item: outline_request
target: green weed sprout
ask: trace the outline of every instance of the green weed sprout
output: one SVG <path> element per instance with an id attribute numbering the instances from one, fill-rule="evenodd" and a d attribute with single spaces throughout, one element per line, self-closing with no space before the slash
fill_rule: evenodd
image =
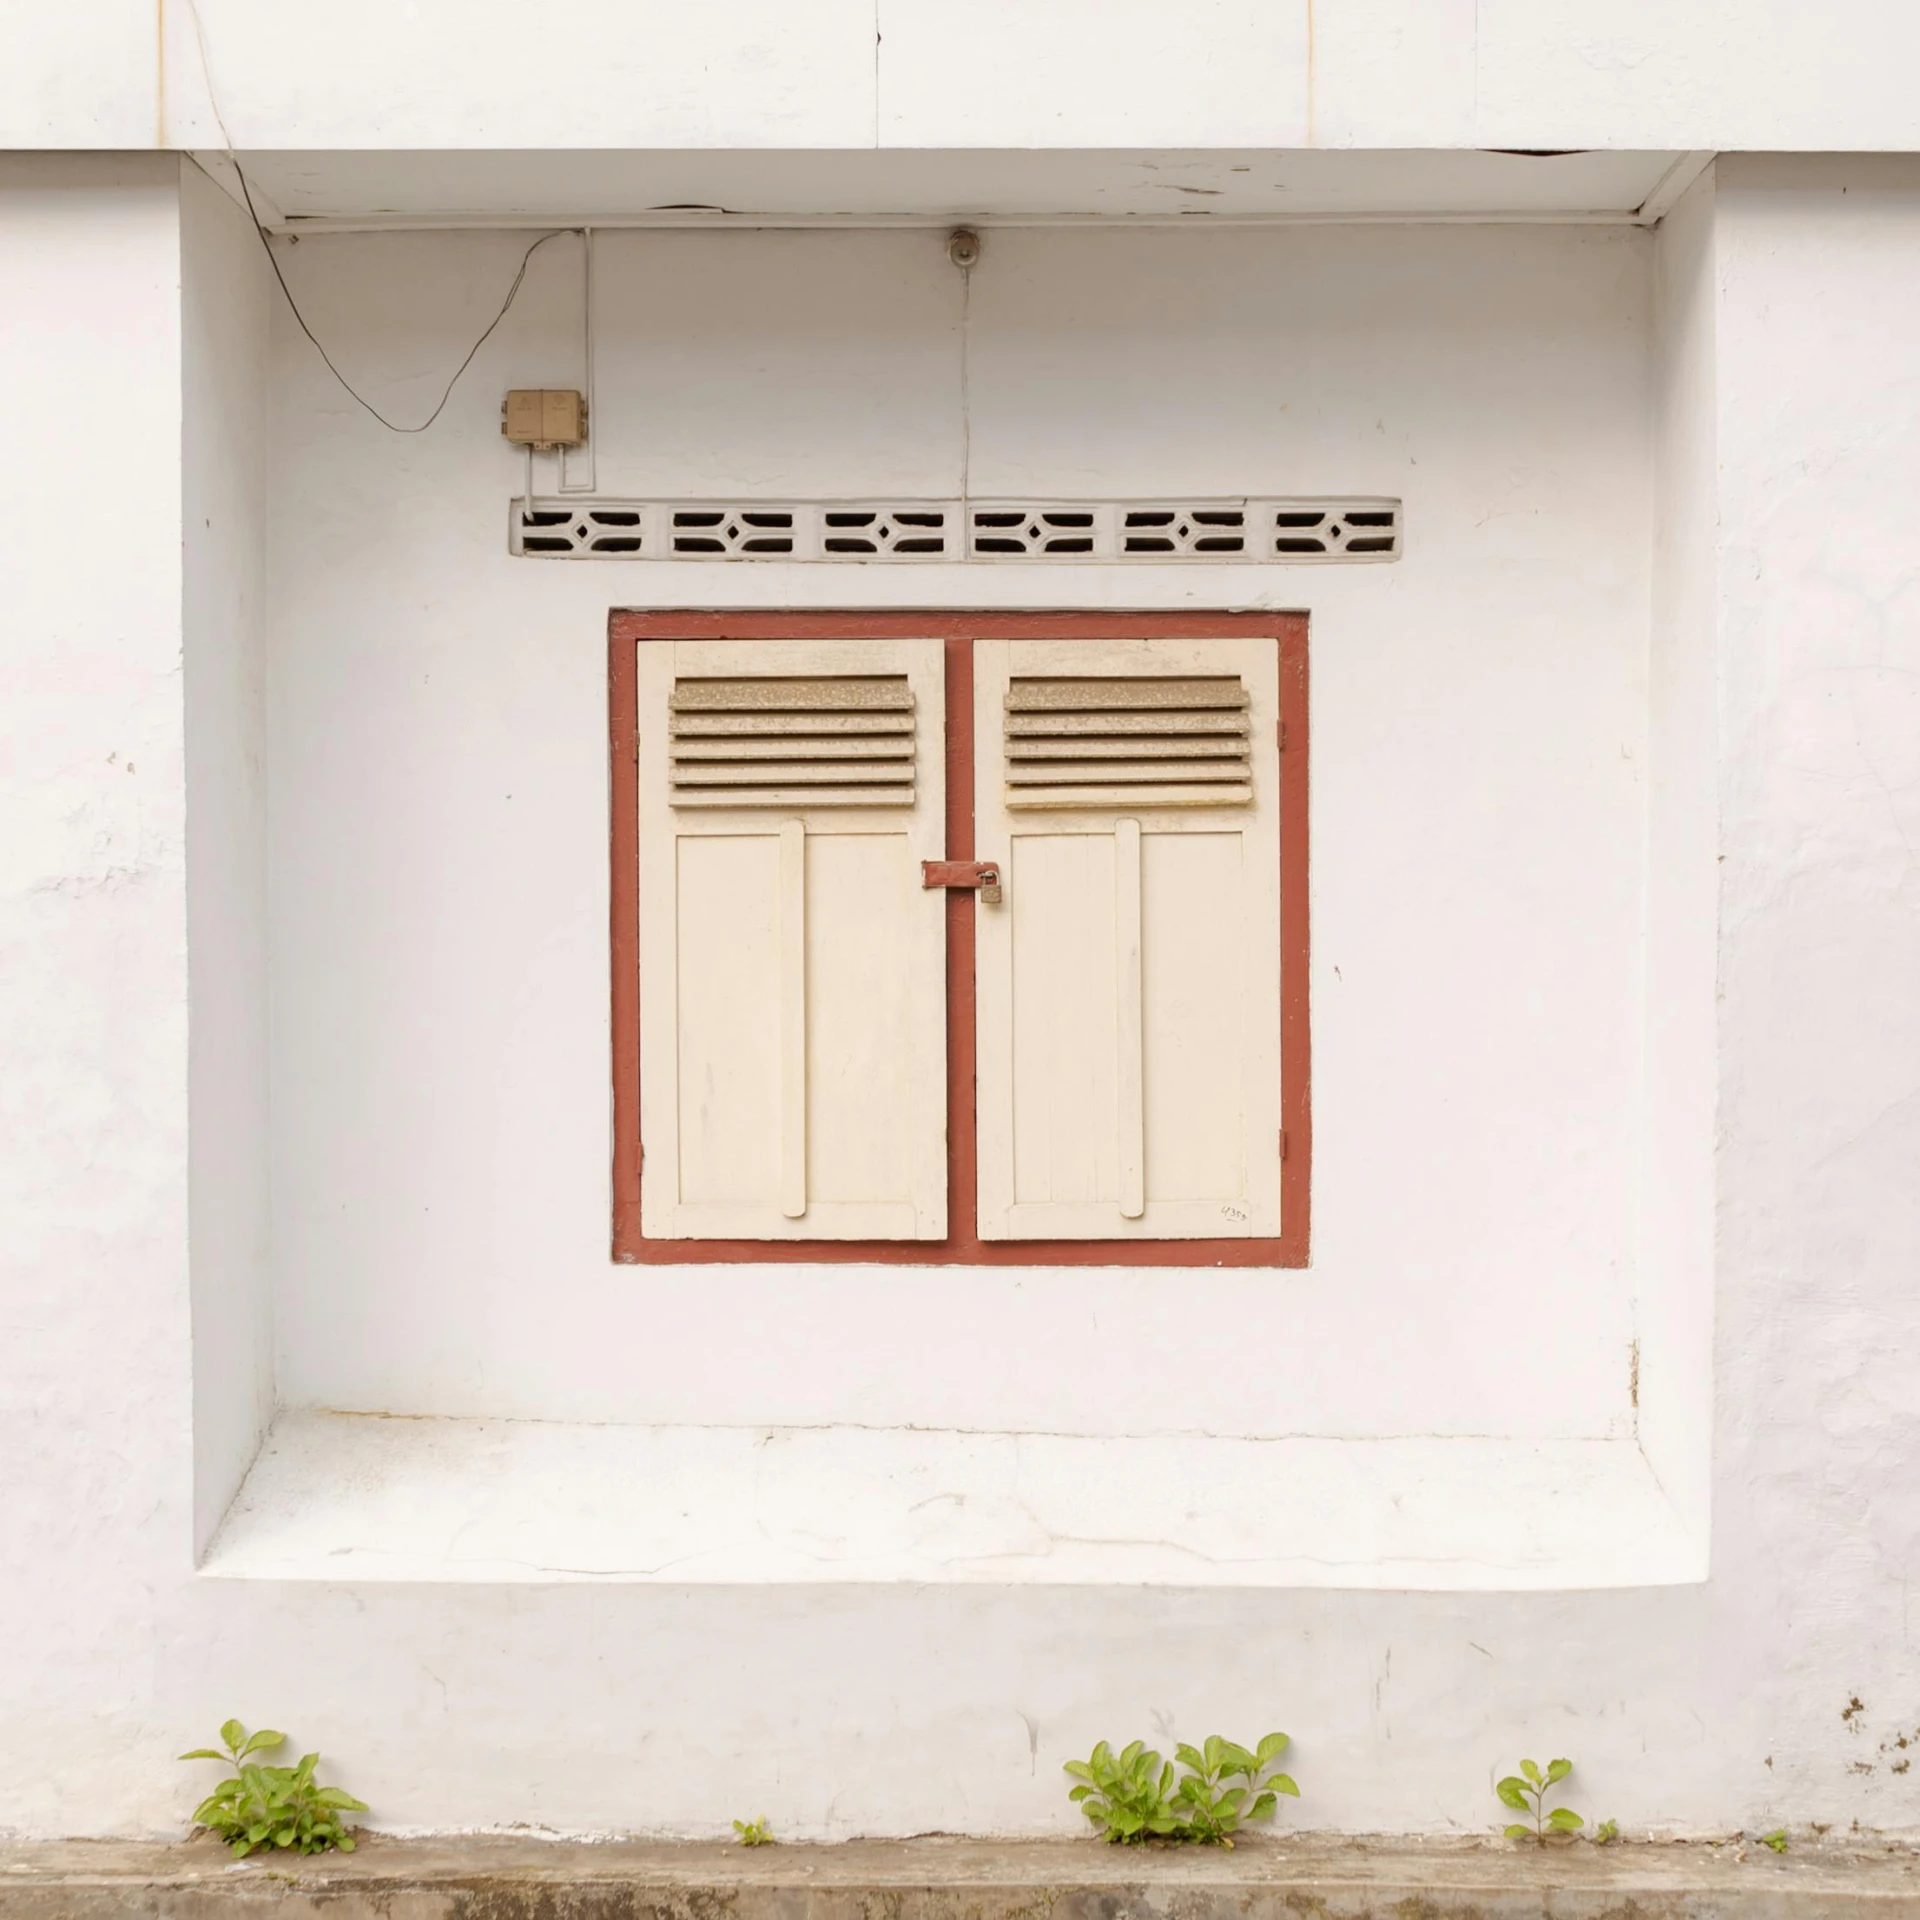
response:
<path id="1" fill-rule="evenodd" d="M 1185 1809 L 1194 1840 L 1230 1848 L 1241 1822 L 1272 1818 L 1279 1793 L 1298 1798 L 1299 1789 L 1288 1774 L 1268 1771 L 1290 1743 L 1287 1734 L 1275 1732 L 1264 1737 L 1253 1752 L 1217 1736 L 1209 1736 L 1199 1751 L 1186 1743 L 1176 1747 L 1176 1761 L 1188 1770 L 1175 1795 Z"/>
<path id="2" fill-rule="evenodd" d="M 1269 1733 L 1251 1750 L 1212 1735 L 1198 1748 L 1182 1743 L 1175 1749 L 1177 1766 L 1135 1740 L 1116 1756 L 1103 1740 L 1086 1761 L 1069 1761 L 1064 1769 L 1076 1782 L 1069 1795 L 1104 1838 L 1114 1844 L 1197 1843 L 1230 1847 L 1243 1822 L 1272 1818 L 1280 1794 L 1297 1797 L 1300 1789 L 1288 1775 L 1271 1770 L 1290 1742 L 1285 1733 Z"/>
<path id="3" fill-rule="evenodd" d="M 266 1766 L 253 1761 L 250 1756 L 282 1747 L 286 1735 L 266 1728 L 249 1735 L 241 1722 L 232 1718 L 219 1729 L 224 1751 L 206 1747 L 180 1755 L 181 1760 L 212 1759 L 234 1769 L 195 1810 L 192 1820 L 226 1843 L 237 1858 L 265 1846 L 311 1854 L 335 1848 L 351 1853 L 357 1844 L 342 1814 L 366 1809 L 366 1804 L 337 1788 L 319 1788 L 313 1777 L 320 1755 L 309 1752 L 293 1767 Z"/>
<path id="4" fill-rule="evenodd" d="M 1067 1761 L 1064 1770 L 1079 1782 L 1068 1795 L 1107 1840 L 1116 1844 L 1140 1844 L 1152 1838 L 1173 1838 L 1184 1823 L 1174 1803 L 1175 1769 L 1171 1763 L 1162 1763 L 1160 1755 L 1136 1739 L 1116 1757 L 1105 1740 L 1097 1744 L 1087 1762 Z"/>
<path id="5" fill-rule="evenodd" d="M 739 1844 L 746 1847 L 755 1847 L 773 1843 L 774 1838 L 768 1821 L 763 1817 L 742 1821 L 737 1819 L 731 1822 Z"/>
<path id="6" fill-rule="evenodd" d="M 1574 1770 L 1571 1761 L 1563 1758 L 1550 1761 L 1544 1775 L 1536 1761 L 1522 1759 L 1519 1776 L 1506 1776 L 1497 1783 L 1496 1792 L 1503 1805 L 1532 1817 L 1532 1824 L 1514 1823 L 1505 1828 L 1505 1837 L 1512 1839 L 1533 1839 L 1543 1844 L 1548 1833 L 1572 1833 L 1585 1825 L 1581 1816 L 1566 1806 L 1547 1811 L 1544 1806 L 1545 1796 Z"/>

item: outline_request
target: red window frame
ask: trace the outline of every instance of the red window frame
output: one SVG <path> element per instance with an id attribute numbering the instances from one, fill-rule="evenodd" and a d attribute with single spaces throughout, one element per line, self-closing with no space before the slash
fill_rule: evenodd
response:
<path id="1" fill-rule="evenodd" d="M 611 826 L 612 1260 L 622 1264 L 854 1263 L 911 1265 L 1305 1267 L 1309 1261 L 1311 1182 L 1308 824 L 1308 620 L 1301 612 L 737 612 L 615 610 L 609 618 L 609 749 Z M 641 1203 L 639 927 L 638 830 L 637 645 L 652 641 L 940 637 L 946 650 L 946 858 L 975 859 L 972 651 L 975 639 L 1207 638 L 1224 636 L 1272 637 L 1279 646 L 1281 917 L 1282 1231 L 1276 1238 L 983 1242 L 977 1233 L 976 1049 L 973 892 L 946 893 L 949 1235 L 941 1242 L 689 1240 L 646 1237 Z"/>

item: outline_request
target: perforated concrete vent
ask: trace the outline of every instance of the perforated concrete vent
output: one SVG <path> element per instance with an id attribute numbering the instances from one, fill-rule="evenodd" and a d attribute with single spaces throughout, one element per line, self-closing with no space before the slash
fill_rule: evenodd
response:
<path id="1" fill-rule="evenodd" d="M 510 511 L 510 549 L 525 557 L 894 563 L 964 560 L 1005 564 L 1363 562 L 1395 560 L 1401 553 L 1402 508 L 1396 500 L 1346 498 L 1309 500 L 1011 501 L 906 500 L 861 502 L 514 500 Z"/>
<path id="2" fill-rule="evenodd" d="M 670 697 L 670 803 L 677 808 L 904 807 L 915 801 L 915 703 L 906 676 L 789 676 L 751 678 L 677 678 Z"/>
<path id="3" fill-rule="evenodd" d="M 1239 676 L 1142 675 L 1125 677 L 1013 677 L 1005 702 L 1008 808 L 1053 808 L 1248 805 L 1253 800 L 1248 694 Z"/>

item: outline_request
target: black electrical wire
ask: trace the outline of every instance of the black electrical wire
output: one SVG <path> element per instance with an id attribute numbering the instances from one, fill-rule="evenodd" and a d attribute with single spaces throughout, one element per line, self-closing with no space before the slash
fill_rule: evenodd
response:
<path id="1" fill-rule="evenodd" d="M 501 306 L 455 370 L 433 411 L 417 426 L 403 426 L 389 419 L 347 381 L 301 312 L 288 285 L 268 235 L 258 215 L 243 169 L 230 148 L 228 155 L 239 181 L 249 214 L 268 261 L 295 320 L 341 388 L 382 426 L 399 435 L 425 432 L 440 417 L 458 381 L 510 309 L 524 281 L 533 254 L 552 239 L 581 230 L 570 228 L 554 229 L 534 240 L 525 252 Z"/>
<path id="2" fill-rule="evenodd" d="M 377 422 L 391 432 L 409 435 L 426 431 L 438 419 L 459 379 L 509 311 L 522 285 L 534 251 L 565 233 L 585 231 L 578 228 L 552 229 L 529 245 L 499 310 L 455 370 L 433 411 L 418 426 L 402 426 L 387 418 L 351 385 L 340 371 L 305 318 L 291 292 L 253 200 L 244 170 L 240 165 L 217 95 L 197 0 L 187 0 L 209 102 L 225 143 L 224 151 L 239 180 L 247 210 L 269 264 L 295 320 L 340 387 Z"/>

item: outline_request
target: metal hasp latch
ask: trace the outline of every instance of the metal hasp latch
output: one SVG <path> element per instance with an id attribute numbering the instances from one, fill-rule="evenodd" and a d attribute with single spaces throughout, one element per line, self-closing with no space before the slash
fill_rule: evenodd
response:
<path id="1" fill-rule="evenodd" d="M 1003 899 L 999 866 L 993 862 L 964 862 L 922 861 L 924 889 L 978 889 L 982 903 L 999 905 Z"/>

